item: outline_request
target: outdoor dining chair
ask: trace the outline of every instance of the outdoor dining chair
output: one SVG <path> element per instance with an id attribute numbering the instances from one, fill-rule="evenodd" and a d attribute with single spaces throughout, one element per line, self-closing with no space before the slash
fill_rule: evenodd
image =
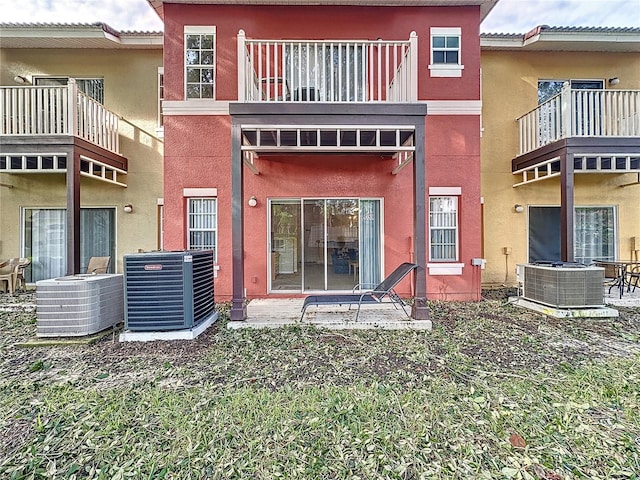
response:
<path id="1" fill-rule="evenodd" d="M 8 291 L 8 293 L 13 294 L 15 290 L 17 270 L 19 258 L 12 258 L 11 259 L 0 262 L 0 286 L 4 291 Z M 6 282 L 6 288 L 4 287 Z"/>
<path id="2" fill-rule="evenodd" d="M 87 274 L 103 274 L 107 273 L 109 267 L 111 256 L 106 256 L 104 257 L 90 257 L 88 265 L 86 271 Z"/>

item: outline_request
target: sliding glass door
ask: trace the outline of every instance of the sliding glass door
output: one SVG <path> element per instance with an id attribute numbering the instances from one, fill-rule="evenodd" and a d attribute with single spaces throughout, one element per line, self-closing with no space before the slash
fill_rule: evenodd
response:
<path id="1" fill-rule="evenodd" d="M 270 266 L 272 291 L 312 291 L 339 290 L 350 291 L 358 283 L 377 284 L 381 277 L 381 208 L 379 199 L 367 199 L 347 198 L 343 199 L 301 199 L 271 200 L 270 205 Z"/>
<path id="2" fill-rule="evenodd" d="M 614 260 L 616 256 L 616 212 L 614 206 L 593 206 L 589 207 L 575 207 L 574 214 L 574 260 L 587 265 L 597 259 L 602 260 Z M 529 262 L 546 261 L 557 261 L 561 260 L 560 247 L 561 229 L 560 206 L 530 206 L 528 212 L 529 230 L 528 234 L 529 252 Z"/>
<path id="3" fill-rule="evenodd" d="M 26 273 L 26 280 L 30 282 L 63 276 L 66 274 L 66 209 L 40 209 L 24 208 L 23 213 L 23 256 L 31 259 L 31 264 Z M 80 219 L 80 240 L 81 272 L 85 271 L 89 258 L 93 256 L 110 256 L 115 259 L 115 208 L 82 208 Z M 114 261 L 109 268 L 112 274 Z"/>

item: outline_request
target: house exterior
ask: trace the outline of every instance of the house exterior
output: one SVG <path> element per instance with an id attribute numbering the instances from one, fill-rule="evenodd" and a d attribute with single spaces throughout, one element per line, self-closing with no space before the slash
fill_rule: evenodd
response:
<path id="1" fill-rule="evenodd" d="M 85 271 L 90 256 L 112 256 L 110 272 L 121 271 L 122 254 L 160 247 L 159 204 L 162 197 L 162 145 L 159 110 L 159 70 L 162 65 L 162 33 L 118 32 L 103 24 L 78 25 L 50 24 L 1 24 L 0 34 L 0 258 L 29 257 L 32 263 L 26 273 L 28 282 Z"/>
<path id="2" fill-rule="evenodd" d="M 633 259 L 640 244 L 640 28 L 560 28 L 543 26 L 536 28 L 524 35 L 485 34 L 481 38 L 483 120 L 482 155 L 482 183 L 484 235 L 483 256 L 488 260 L 482 281 L 487 284 L 514 284 L 516 264 L 544 261 L 578 262 L 589 264 L 595 259 Z"/>
<path id="3" fill-rule="evenodd" d="M 402 262 L 411 261 L 423 266 L 414 280 L 401 283 L 398 293 L 415 297 L 413 317 L 427 317 L 425 299 L 462 300 L 479 299 L 481 259 L 480 153 L 480 64 L 479 23 L 495 4 L 495 0 L 459 1 L 337 1 L 150 1 L 165 23 L 164 64 L 164 245 L 165 249 L 214 248 L 216 252 L 216 298 L 232 301 L 231 319 L 245 319 L 245 299 L 269 296 L 293 296 L 321 292 L 351 291 L 355 284 L 375 284 Z"/>

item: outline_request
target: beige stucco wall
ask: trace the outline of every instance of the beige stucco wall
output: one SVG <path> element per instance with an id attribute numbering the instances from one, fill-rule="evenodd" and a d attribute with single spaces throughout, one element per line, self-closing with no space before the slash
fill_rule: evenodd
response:
<path id="1" fill-rule="evenodd" d="M 513 205 L 560 205 L 560 191 L 559 178 L 550 179 L 515 188 L 511 186 L 522 179 L 511 174 L 511 161 L 518 152 L 518 131 L 516 119 L 537 106 L 537 83 L 539 79 L 606 79 L 619 76 L 620 85 L 605 88 L 640 89 L 640 55 L 624 53 L 488 51 L 483 49 L 481 57 L 483 90 L 483 135 L 481 141 L 483 214 L 484 226 L 484 256 L 488 262 L 483 274 L 483 283 L 490 284 L 515 283 L 515 265 L 527 262 L 527 213 L 516 213 Z M 575 178 L 575 206 L 617 206 L 618 224 L 618 254 L 620 258 L 630 258 L 630 237 L 640 235 L 640 185 L 621 188 L 620 185 L 637 181 L 636 174 L 578 174 Z M 506 258 L 502 247 L 510 247 L 513 253 Z"/>
<path id="2" fill-rule="evenodd" d="M 56 50 L 52 49 L 30 50 L 24 49 L 0 50 L 0 85 L 15 85 L 14 76 L 21 75 L 31 80 L 32 75 L 95 77 L 104 77 L 104 102 L 106 107 L 121 117 L 119 125 L 121 154 L 129 160 L 128 174 L 124 177 L 128 187 L 121 187 L 85 177 L 81 178 L 81 203 L 83 207 L 95 206 L 116 208 L 116 250 L 117 272 L 122 270 L 122 255 L 139 249 L 150 250 L 158 248 L 158 230 L 157 199 L 163 197 L 162 166 L 162 140 L 157 135 L 157 72 L 162 63 L 162 49 L 149 50 L 86 50 L 82 49 Z M 61 174 L 31 174 L 25 175 L 0 173 L 0 183 L 13 187 L 0 186 L 0 259 L 20 254 L 21 212 L 23 207 L 49 207 L 66 208 L 65 177 Z M 123 213 L 122 206 L 132 204 L 135 210 L 130 214 Z"/>

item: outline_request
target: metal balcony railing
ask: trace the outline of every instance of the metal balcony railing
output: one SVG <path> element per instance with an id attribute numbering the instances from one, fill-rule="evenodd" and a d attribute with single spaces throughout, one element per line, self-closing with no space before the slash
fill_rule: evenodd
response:
<path id="1" fill-rule="evenodd" d="M 591 90 L 571 89 L 567 86 L 557 95 L 517 119 L 519 127 L 519 156 L 561 139 L 571 137 L 640 137 L 640 90 Z"/>
<path id="2" fill-rule="evenodd" d="M 408 41 L 306 40 L 261 40 L 247 39 L 242 29 L 238 35 L 238 89 L 240 102 L 357 102 L 416 102 L 418 73 L 417 36 L 413 31 Z"/>
<path id="3" fill-rule="evenodd" d="M 0 135 L 24 136 L 67 135 L 77 136 L 114 153 L 119 154 L 118 124 L 119 120 L 118 116 L 90 97 L 78 90 L 76 83 L 71 78 L 67 86 L 0 86 Z"/>

